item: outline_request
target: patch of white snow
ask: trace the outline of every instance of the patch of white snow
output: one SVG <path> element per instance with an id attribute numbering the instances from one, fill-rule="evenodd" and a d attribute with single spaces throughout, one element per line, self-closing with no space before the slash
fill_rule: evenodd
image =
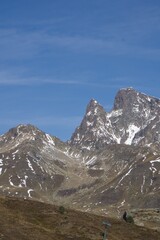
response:
<path id="1" fill-rule="evenodd" d="M 117 189 L 119 185 L 123 180 L 125 177 L 129 175 L 133 168 L 131 168 L 120 180 L 115 188 L 116 189 Z"/>
<path id="2" fill-rule="evenodd" d="M 31 192 L 34 191 L 33 189 L 29 189 L 28 191 L 28 195 L 31 199 L 32 197 L 31 196 Z"/>
<path id="3" fill-rule="evenodd" d="M 130 145 L 132 144 L 132 141 L 135 135 L 140 129 L 140 128 L 133 124 L 130 124 L 126 132 L 128 133 L 128 137 L 126 141 L 125 140 L 125 144 Z"/>
<path id="4" fill-rule="evenodd" d="M 49 143 L 50 144 L 54 146 L 55 146 L 55 144 L 53 140 L 49 134 L 46 134 L 46 137 Z"/>
<path id="5" fill-rule="evenodd" d="M 143 195 L 144 190 L 143 192 L 145 181 L 145 175 L 143 175 L 143 181 L 141 187 L 141 192 Z"/>
<path id="6" fill-rule="evenodd" d="M 34 174 L 35 172 L 29 159 L 28 158 L 26 159 L 29 167 L 32 171 Z"/>
<path id="7" fill-rule="evenodd" d="M 11 154 L 14 155 L 19 152 L 18 148 L 16 151 Z"/>

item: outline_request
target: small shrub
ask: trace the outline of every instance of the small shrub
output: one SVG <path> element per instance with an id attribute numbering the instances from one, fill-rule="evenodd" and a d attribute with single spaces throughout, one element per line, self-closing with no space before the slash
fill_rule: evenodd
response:
<path id="1" fill-rule="evenodd" d="M 127 222 L 130 223 L 134 223 L 134 220 L 132 216 L 130 215 L 128 215 L 127 218 Z"/>
<path id="2" fill-rule="evenodd" d="M 59 209 L 59 213 L 64 214 L 65 210 L 66 209 L 62 206 L 60 206 Z"/>
<path id="3" fill-rule="evenodd" d="M 104 232 L 101 232 L 100 235 L 102 237 L 104 237 Z"/>
<path id="4" fill-rule="evenodd" d="M 127 214 L 126 210 L 123 215 L 123 219 L 127 222 L 130 223 L 134 223 L 134 220 L 132 216 Z"/>

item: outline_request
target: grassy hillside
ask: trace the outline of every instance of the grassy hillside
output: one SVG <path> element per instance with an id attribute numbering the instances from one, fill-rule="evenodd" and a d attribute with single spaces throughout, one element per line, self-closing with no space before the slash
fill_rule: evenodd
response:
<path id="1" fill-rule="evenodd" d="M 60 214 L 59 207 L 51 205 L 38 202 L 12 198 L 6 198 L 0 197 L 0 239 L 7 240 L 69 240 L 73 239 L 80 240 L 98 240 L 102 239 L 101 234 L 104 230 L 103 221 L 109 221 L 112 225 L 109 230 L 108 240 L 126 240 L 130 239 L 143 240 L 156 240 L 160 239 L 160 235 L 157 231 L 151 230 L 136 226 L 133 224 L 126 223 L 126 222 L 111 218 L 105 219 L 104 217 L 76 211 L 71 210 L 67 210 L 63 213 Z"/>

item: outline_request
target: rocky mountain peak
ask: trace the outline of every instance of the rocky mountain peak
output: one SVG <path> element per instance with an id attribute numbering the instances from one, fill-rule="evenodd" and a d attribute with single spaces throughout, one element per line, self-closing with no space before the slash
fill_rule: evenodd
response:
<path id="1" fill-rule="evenodd" d="M 98 105 L 98 103 L 95 99 L 91 99 L 88 105 L 88 107 L 90 107 Z"/>
<path id="2" fill-rule="evenodd" d="M 115 98 L 113 110 L 108 114 L 104 109 L 98 102 L 93 99 L 88 104 L 85 115 L 80 126 L 76 130 L 72 136 L 71 141 L 71 145 L 77 145 L 86 148 L 93 149 L 106 146 L 108 144 L 125 144 L 130 145 L 132 144 L 137 145 L 141 144 L 144 145 L 148 145 L 154 143 L 160 139 L 159 125 L 160 125 L 160 100 L 158 99 L 139 92 L 130 87 L 131 88 L 127 88 L 119 90 Z"/>
<path id="3" fill-rule="evenodd" d="M 96 119 L 99 117 L 105 118 L 104 117 L 104 116 L 106 113 L 104 109 L 96 100 L 93 99 L 92 98 L 87 106 L 85 116 L 87 121 L 91 122 L 93 119 L 92 120 L 93 116 L 95 120 Z"/>
<path id="4" fill-rule="evenodd" d="M 16 140 L 14 139 L 21 138 L 25 138 L 31 136 L 29 137 L 33 137 L 43 132 L 39 130 L 39 129 L 34 126 L 29 124 L 25 125 L 23 125 L 21 124 L 16 127 L 12 128 L 5 134 L 0 137 L 0 141 L 3 141 L 5 137 L 5 140 L 6 142 Z"/>
<path id="5" fill-rule="evenodd" d="M 88 104 L 86 109 L 86 113 L 87 112 L 94 110 L 96 108 L 102 107 L 98 102 L 97 100 L 93 99 L 91 99 Z"/>
<path id="6" fill-rule="evenodd" d="M 33 145 L 38 148 L 42 148 L 42 146 L 50 145 L 54 146 L 55 144 L 54 139 L 56 138 L 52 138 L 49 134 L 47 134 L 40 130 L 36 127 L 30 124 L 24 125 L 21 124 L 16 127 L 12 128 L 5 134 L 1 136 L 0 137 L 0 145 L 1 151 L 4 149 L 9 151 L 10 150 L 18 147 L 19 148 L 31 148 L 28 146 Z"/>
<path id="7" fill-rule="evenodd" d="M 104 130 L 105 132 L 106 116 L 107 118 L 106 113 L 104 109 L 96 100 L 92 99 L 87 106 L 85 115 L 80 125 L 76 130 L 72 136 L 70 141 L 71 145 L 78 145 L 84 147 L 80 144 L 85 142 L 85 144 L 86 148 L 90 149 L 91 145 L 97 142 L 96 139 L 103 135 Z M 102 139 L 101 143 L 101 145 L 103 141 Z M 97 147 L 96 144 L 95 147 Z"/>
<path id="8" fill-rule="evenodd" d="M 138 92 L 137 92 L 132 88 L 127 88 L 123 89 L 120 89 L 117 94 L 115 98 L 114 105 L 114 110 L 123 109 L 125 109 L 131 107 L 131 106 L 135 101 L 135 100 L 137 97 Z"/>
<path id="9" fill-rule="evenodd" d="M 143 93 L 139 92 L 134 89 L 130 87 L 131 88 L 126 88 L 120 89 L 117 93 L 115 97 L 114 106 L 114 110 L 122 109 L 125 110 L 130 110 L 132 111 L 135 106 L 136 105 L 140 107 L 141 108 L 147 108 L 154 111 L 156 109 L 160 107 L 160 99 L 154 98 L 156 97 L 149 96 Z"/>

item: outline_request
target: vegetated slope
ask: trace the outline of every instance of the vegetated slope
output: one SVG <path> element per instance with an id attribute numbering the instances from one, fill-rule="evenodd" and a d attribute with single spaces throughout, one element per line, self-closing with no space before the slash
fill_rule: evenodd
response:
<path id="1" fill-rule="evenodd" d="M 143 240 L 159 240 L 160 236 L 157 231 L 151 230 L 136 226 L 136 225 L 127 223 L 122 220 L 118 220 L 111 218 L 106 219 L 103 217 L 86 213 L 71 210 L 67 209 L 63 214 L 59 212 L 59 207 L 34 201 L 29 200 L 25 200 L 13 198 L 6 198 L 2 197 L 4 198 L 0 198 L 0 214 L 1 218 L 0 229 L 0 239 L 7 240 L 28 240 L 32 239 L 37 240 L 69 240 L 73 239 L 80 240 L 97 240 L 102 239 L 101 233 L 105 230 L 102 222 L 107 220 L 112 224 L 108 231 L 108 239 L 113 240 L 126 240 L 130 239 Z"/>

